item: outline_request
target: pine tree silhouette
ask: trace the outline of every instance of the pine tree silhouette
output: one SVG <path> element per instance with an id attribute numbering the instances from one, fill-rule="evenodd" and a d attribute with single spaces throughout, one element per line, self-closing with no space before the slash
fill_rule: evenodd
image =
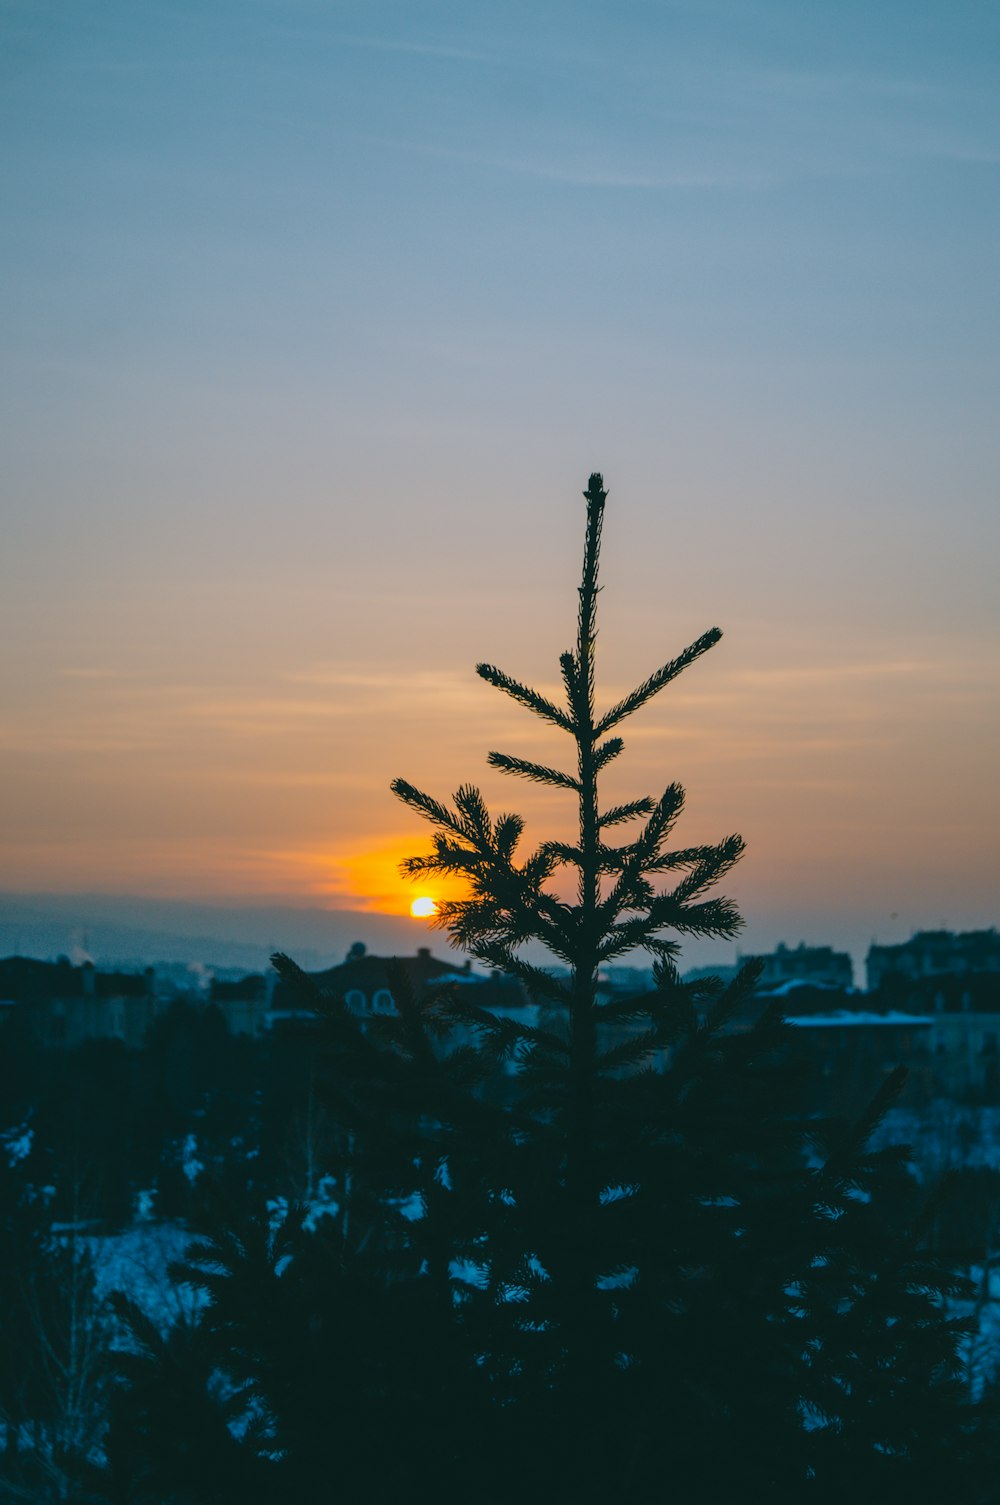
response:
<path id="1" fill-rule="evenodd" d="M 437 922 L 472 956 L 521 980 L 537 1005 L 529 1020 L 476 1005 L 474 989 L 448 983 L 415 995 L 400 970 L 391 981 L 397 1013 L 362 1022 L 281 954 L 273 959 L 283 978 L 321 1018 L 314 1087 L 340 1136 L 340 1214 L 310 1234 L 294 1215 L 279 1236 L 263 1221 L 217 1226 L 186 1272 L 209 1293 L 213 1369 L 260 1420 L 254 1446 L 290 1502 L 317 1498 L 331 1469 L 344 1493 L 452 1502 L 506 1500 L 767 1501 L 936 1500 L 972 1479 L 955 1323 L 944 1304 L 969 1288 L 924 1252 L 921 1210 L 900 1148 L 868 1152 L 869 1136 L 901 1086 L 897 1073 L 855 1124 L 814 1118 L 790 1026 L 753 1000 L 758 969 L 746 965 L 732 982 L 680 980 L 677 936 L 734 936 L 740 916 L 714 889 L 743 851 L 738 836 L 691 847 L 669 845 L 684 802 L 681 787 L 604 808 L 598 778 L 624 746 L 614 731 L 720 639 L 714 628 L 604 712 L 596 707 L 595 650 L 600 540 L 607 493 L 598 474 L 590 476 L 576 647 L 562 656 L 563 705 L 486 664 L 479 675 L 571 739 L 572 772 L 494 751 L 490 765 L 576 797 L 577 841 L 546 841 L 521 858 L 522 818 L 490 815 L 478 789 L 463 784 L 451 806 L 399 779 L 394 793 L 435 827 L 431 854 L 407 861 L 407 874 L 460 876 L 466 896 L 441 905 Z M 642 996 L 607 1004 L 598 997 L 598 969 L 639 949 L 652 957 L 655 987 Z M 562 975 L 524 956 L 526 945 L 544 945 Z M 567 901 L 558 870 L 576 875 L 575 900 Z"/>
<path id="2" fill-rule="evenodd" d="M 668 845 L 685 797 L 680 786 L 604 809 L 598 795 L 599 774 L 624 748 L 617 729 L 720 639 L 714 627 L 604 712 L 596 706 L 595 651 L 600 541 L 607 493 L 598 473 L 586 487 L 587 523 L 575 649 L 560 657 L 565 703 L 559 704 L 489 664 L 478 665 L 479 676 L 572 740 L 573 771 L 494 751 L 492 767 L 576 796 L 577 843 L 547 841 L 518 861 L 523 821 L 511 813 L 492 819 L 477 788 L 463 785 L 450 807 L 399 778 L 393 792 L 435 827 L 432 853 L 404 863 L 409 876 L 460 875 L 468 896 L 441 905 L 437 922 L 474 958 L 516 976 L 546 1005 L 544 1029 L 490 1016 L 456 995 L 433 1003 L 426 1013 L 479 1035 L 482 1058 L 517 1060 L 505 1135 L 466 1135 L 447 1162 L 452 1195 L 470 1217 L 465 1255 L 478 1258 L 482 1279 L 463 1293 L 465 1325 L 518 1434 L 516 1478 L 534 1477 L 542 1497 L 556 1490 L 627 1486 L 644 1498 L 658 1492 L 667 1449 L 674 1489 L 766 1487 L 773 1498 L 838 1488 L 846 1469 L 859 1478 L 900 1474 L 957 1423 L 957 1326 L 943 1315 L 943 1298 L 963 1288 L 872 1209 L 869 1200 L 906 1180 L 899 1152 L 865 1156 L 865 1142 L 901 1084 L 895 1079 L 854 1129 L 841 1129 L 824 1163 L 810 1170 L 803 1153 L 806 1127 L 819 1141 L 821 1125 L 804 1125 L 789 1032 L 775 1011 L 761 1013 L 750 1031 L 726 1030 L 751 997 L 758 972 L 750 965 L 730 984 L 682 985 L 675 965 L 679 936 L 733 937 L 742 922 L 732 904 L 712 891 L 744 850 L 738 835 L 705 846 Z M 622 1004 L 598 1002 L 598 968 L 638 949 L 652 956 L 656 990 Z M 565 981 L 523 958 L 527 942 L 541 942 L 570 973 Z M 568 903 L 548 882 L 560 867 L 576 874 L 576 903 Z M 616 844 L 610 834 L 637 821 L 637 834 Z"/>

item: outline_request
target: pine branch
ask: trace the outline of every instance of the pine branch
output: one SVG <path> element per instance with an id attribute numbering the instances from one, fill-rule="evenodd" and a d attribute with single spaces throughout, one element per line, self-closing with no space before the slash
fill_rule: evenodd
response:
<path id="1" fill-rule="evenodd" d="M 436 1067 L 436 1057 L 425 1023 L 425 1014 L 432 1005 L 438 1008 L 445 1007 L 455 990 L 455 984 L 436 990 L 433 999 L 418 1000 L 405 970 L 397 959 L 393 957 L 387 969 L 389 988 L 398 1013 L 402 1039 L 412 1060 L 419 1063 L 424 1069 Z"/>
<path id="2" fill-rule="evenodd" d="M 311 976 L 306 973 L 288 956 L 281 952 L 272 954 L 270 961 L 282 982 L 301 998 L 305 1006 L 316 1012 L 332 1026 L 336 1026 L 341 1030 L 355 1031 L 357 1022 L 347 1009 L 344 1001 L 322 991 Z"/>
<path id="3" fill-rule="evenodd" d="M 476 666 L 476 673 L 487 682 L 499 689 L 536 714 L 565 730 L 572 733 L 574 729 L 573 723 L 563 711 L 536 691 L 516 681 L 492 665 L 481 663 Z"/>
<path id="4" fill-rule="evenodd" d="M 852 1170 L 871 1136 L 902 1091 L 908 1075 L 907 1067 L 900 1065 L 892 1070 L 856 1121 L 849 1126 L 840 1143 L 830 1155 L 818 1175 L 823 1179 L 841 1182 L 851 1178 Z"/>
<path id="5" fill-rule="evenodd" d="M 540 885 L 551 873 L 558 864 L 558 860 L 547 848 L 547 844 L 543 843 L 541 847 L 525 861 L 521 868 L 521 872 L 525 882 L 530 885 L 533 891 L 541 892 Z"/>
<path id="6" fill-rule="evenodd" d="M 611 893 L 601 906 L 600 916 L 602 928 L 626 915 L 641 912 L 647 912 L 657 896 L 651 883 L 638 872 L 636 863 L 632 860 L 625 862 L 610 858 L 601 863 L 602 871 L 613 872 L 618 871 L 619 875 Z"/>
<path id="7" fill-rule="evenodd" d="M 481 854 L 471 848 L 443 843 L 432 853 L 403 859 L 399 866 L 402 875 L 409 878 L 414 878 L 433 873 L 468 875 L 470 871 L 481 865 L 482 859 Z"/>
<path id="8" fill-rule="evenodd" d="M 537 1045 L 549 1051 L 565 1056 L 569 1054 L 569 1046 L 550 1032 L 527 1025 L 506 1016 L 494 1014 L 490 1010 L 477 1006 L 455 989 L 452 995 L 442 1006 L 441 1011 L 448 1019 L 468 1026 L 503 1041 L 508 1052 L 518 1045 Z"/>
<path id="9" fill-rule="evenodd" d="M 521 776 L 537 782 L 578 792 L 580 787 L 578 780 L 560 771 L 526 760 L 493 751 L 488 754 L 487 762 L 492 766 L 504 772 Z"/>
<path id="10" fill-rule="evenodd" d="M 688 906 L 677 904 L 669 894 L 655 897 L 646 917 L 609 926 L 598 952 L 599 960 L 605 961 L 624 954 L 633 949 L 643 949 L 664 955 L 660 945 L 655 943 L 658 931 L 669 928 L 682 933 L 730 940 L 742 928 L 743 920 L 734 904 L 727 899 L 719 898 Z M 664 953 L 671 956 L 675 947 Z"/>
<path id="11" fill-rule="evenodd" d="M 395 778 L 390 785 L 391 791 L 405 803 L 434 824 L 443 826 L 462 836 L 467 835 L 457 817 L 439 801 L 419 790 L 401 778 Z"/>
<path id="12" fill-rule="evenodd" d="M 655 807 L 655 802 L 649 797 L 643 797 L 633 801 L 613 807 L 600 817 L 597 826 L 601 829 L 611 826 L 621 824 L 640 815 L 649 815 Z"/>
<path id="13" fill-rule="evenodd" d="M 660 854 L 648 862 L 644 864 L 643 871 L 648 874 L 657 874 L 678 869 L 695 867 L 704 860 L 707 849 L 705 845 L 683 849 L 678 849 Z"/>
<path id="14" fill-rule="evenodd" d="M 687 875 L 668 896 L 678 903 L 687 903 L 715 884 L 738 861 L 744 850 L 744 841 L 739 835 L 731 835 L 715 846 L 703 848 L 701 858 Z"/>
<path id="15" fill-rule="evenodd" d="M 700 656 L 720 640 L 722 633 L 718 628 L 713 628 L 704 634 L 675 659 L 668 662 L 648 678 L 645 682 L 619 702 L 600 720 L 595 728 L 595 735 L 600 736 L 623 719 L 639 709 Z"/>
<path id="16" fill-rule="evenodd" d="M 495 841 L 497 851 L 505 861 L 510 861 L 524 829 L 524 822 L 522 817 L 516 814 L 504 814 L 498 818 L 495 828 Z"/>
<path id="17" fill-rule="evenodd" d="M 635 842 L 617 849 L 605 849 L 610 857 L 614 851 L 614 863 L 609 862 L 608 867 L 617 867 L 620 871 L 620 877 L 601 906 L 602 921 L 605 925 L 624 911 L 652 903 L 652 889 L 639 879 L 682 810 L 684 801 L 684 791 L 678 783 L 672 783 L 664 792 L 653 808 L 645 827 Z"/>
<path id="18" fill-rule="evenodd" d="M 595 1005 L 595 1016 L 600 1024 L 616 1025 L 650 1017 L 651 1012 L 650 995 L 646 993 L 629 997 L 616 999 L 607 1003 Z"/>
<path id="19" fill-rule="evenodd" d="M 650 1004 L 649 1014 L 655 1021 L 664 1046 L 673 1045 L 683 1037 L 692 1035 L 698 1027 L 698 1017 L 691 986 L 679 985 L 675 993 L 658 993 Z"/>
<path id="20" fill-rule="evenodd" d="M 634 949 L 649 949 L 648 943 L 654 938 L 657 927 L 647 917 L 610 926 L 598 951 L 598 959 L 605 962 Z"/>
<path id="21" fill-rule="evenodd" d="M 715 1034 L 723 1028 L 741 1007 L 753 995 L 764 969 L 764 960 L 757 958 L 746 962 L 726 987 L 707 1015 L 704 1026 L 705 1034 Z"/>
<path id="22" fill-rule="evenodd" d="M 691 904 L 680 902 L 671 893 L 656 896 L 649 908 L 649 920 L 653 930 L 669 926 L 683 933 L 703 935 L 729 939 L 742 928 L 743 920 L 733 902 L 722 897 Z"/>
<path id="23" fill-rule="evenodd" d="M 613 738 L 595 748 L 593 757 L 595 772 L 599 772 L 623 751 L 624 744 L 621 738 Z"/>
<path id="24" fill-rule="evenodd" d="M 592 712 L 594 689 L 594 646 L 596 638 L 595 619 L 596 601 L 599 590 L 597 582 L 604 508 L 607 493 L 604 489 L 602 475 L 593 472 L 584 495 L 587 500 L 587 526 L 582 577 L 579 593 L 577 644 L 575 662 L 580 705 L 586 708 L 583 715 L 577 717 L 577 725 L 593 726 Z"/>
<path id="25" fill-rule="evenodd" d="M 652 968 L 656 987 L 660 991 L 666 993 L 673 992 L 683 987 L 678 969 L 675 963 L 665 960 L 660 960 L 655 962 Z"/>
<path id="26" fill-rule="evenodd" d="M 543 969 L 526 962 L 501 943 L 486 943 L 477 954 L 478 959 L 502 972 L 506 972 L 517 978 L 527 987 L 529 995 L 542 996 L 566 1005 L 571 995 L 570 990 L 556 978 Z"/>
<path id="27" fill-rule="evenodd" d="M 685 798 L 683 787 L 676 781 L 669 785 L 655 805 L 647 823 L 634 845 L 635 852 L 643 861 L 655 852 L 670 831 L 683 810 Z"/>
<path id="28" fill-rule="evenodd" d="M 583 855 L 579 846 L 559 841 L 548 841 L 543 844 L 539 851 L 559 864 L 580 866 L 583 860 Z"/>
<path id="29" fill-rule="evenodd" d="M 443 901 L 431 923 L 437 928 L 448 931 L 453 944 L 483 960 L 487 959 L 484 949 L 498 943 L 509 949 L 531 939 L 539 940 L 555 955 L 566 962 L 569 958 L 570 940 L 560 924 L 562 918 L 554 901 L 545 907 L 554 909 L 556 917 L 552 918 L 517 895 L 513 895 L 507 903 L 499 903 L 490 894 L 470 900 Z"/>
<path id="30" fill-rule="evenodd" d="M 664 940 L 663 938 L 653 935 L 647 935 L 642 944 L 642 949 L 662 961 L 673 961 L 681 954 L 681 945 L 677 942 Z"/>
<path id="31" fill-rule="evenodd" d="M 619 847 L 610 846 L 600 841 L 597 846 L 597 853 L 600 871 L 610 873 L 629 874 L 629 882 L 643 883 L 632 849 L 627 845 Z"/>
<path id="32" fill-rule="evenodd" d="M 607 1072 L 623 1066 L 633 1065 L 648 1059 L 662 1049 L 663 1041 L 659 1030 L 654 1028 L 610 1048 L 597 1056 L 595 1063 L 595 1069 L 600 1072 Z"/>
<path id="33" fill-rule="evenodd" d="M 586 721 L 586 701 L 581 695 L 581 689 L 575 655 L 571 650 L 560 655 L 560 666 L 569 706 L 572 713 L 574 730 Z"/>

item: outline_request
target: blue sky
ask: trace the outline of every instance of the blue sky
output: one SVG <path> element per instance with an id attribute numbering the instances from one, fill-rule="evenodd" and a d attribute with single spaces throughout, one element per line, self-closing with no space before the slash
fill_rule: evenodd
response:
<path id="1" fill-rule="evenodd" d="M 407 829 L 384 792 L 388 773 L 420 775 L 446 789 L 477 773 L 496 726 L 492 705 L 447 687 L 437 711 L 411 688 L 466 684 L 468 663 L 489 656 L 523 675 L 549 676 L 570 632 L 581 484 L 594 466 L 610 478 L 604 664 L 615 685 L 719 621 L 728 655 L 636 744 L 638 778 L 682 777 L 705 814 L 749 835 L 745 901 L 758 931 L 854 933 L 891 888 L 900 923 L 984 923 L 995 914 L 996 555 L 1000 14 L 987 4 L 557 4 L 53 3 L 4 5 L 0 111 L 5 148 L 0 314 L 9 505 L 1 612 L 18 651 L 5 671 L 0 771 L 16 803 L 2 885 L 165 891 L 352 894 L 365 852 L 395 850 Z"/>

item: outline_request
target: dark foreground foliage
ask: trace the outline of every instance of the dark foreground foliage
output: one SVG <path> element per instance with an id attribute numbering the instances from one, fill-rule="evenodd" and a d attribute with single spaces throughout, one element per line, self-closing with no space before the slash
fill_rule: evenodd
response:
<path id="1" fill-rule="evenodd" d="M 530 1017 L 478 1010 L 456 984 L 412 996 L 401 974 L 393 987 L 397 1015 L 361 1022 L 281 955 L 274 959 L 284 979 L 321 1018 L 309 1080 L 332 1127 L 327 1152 L 339 1178 L 339 1214 L 314 1223 L 306 1207 L 267 1208 L 244 1184 L 221 1181 L 199 1211 L 204 1234 L 175 1277 L 201 1289 L 209 1303 L 200 1321 L 164 1333 L 120 1300 L 117 1370 L 103 1454 L 79 1474 L 80 1498 L 148 1505 L 412 1498 L 437 1502 L 606 1500 L 820 1502 L 989 1498 L 989 1412 L 969 1406 L 946 1302 L 969 1289 L 924 1247 L 935 1210 L 922 1207 L 899 1150 L 867 1151 L 869 1136 L 901 1086 L 894 1076 L 856 1124 L 812 1118 L 790 1031 L 774 1011 L 753 1010 L 754 967 L 731 982 L 680 982 L 675 936 L 733 936 L 741 922 L 733 906 L 713 891 L 743 849 L 738 837 L 689 848 L 669 845 L 684 791 L 603 806 L 598 776 L 623 750 L 616 728 L 719 640 L 714 628 L 604 713 L 596 709 L 594 663 L 598 560 L 606 493 L 597 475 L 590 477 L 576 644 L 560 661 L 566 699 L 558 704 L 487 664 L 478 673 L 570 740 L 571 770 L 492 752 L 492 766 L 567 792 L 577 801 L 577 837 L 520 856 L 521 818 L 490 815 L 477 789 L 463 785 L 450 806 L 400 780 L 394 791 L 434 826 L 434 849 L 407 870 L 462 876 L 468 896 L 441 909 L 451 940 L 481 961 L 519 977 L 537 1003 Z M 639 947 L 654 958 L 656 989 L 623 1005 L 598 1002 L 597 969 Z M 527 942 L 547 946 L 560 976 L 524 959 Z"/>

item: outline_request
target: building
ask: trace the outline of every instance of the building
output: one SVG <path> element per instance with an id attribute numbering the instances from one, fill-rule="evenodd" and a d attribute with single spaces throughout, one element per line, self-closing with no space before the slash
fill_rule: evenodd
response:
<path id="1" fill-rule="evenodd" d="M 939 1095 L 962 1101 L 973 1101 L 991 1104 L 1000 1104 L 1000 1013 L 964 1012 L 960 1013 L 938 1013 L 933 1016 L 930 1035 L 933 1077 Z"/>
<path id="2" fill-rule="evenodd" d="M 853 964 L 848 953 L 837 952 L 828 946 L 809 946 L 801 942 L 793 949 L 780 942 L 774 952 L 762 956 L 741 958 L 742 963 L 753 960 L 765 963 L 759 984 L 763 988 L 775 988 L 785 984 L 803 983 L 818 987 L 848 990 L 853 987 Z"/>
<path id="3" fill-rule="evenodd" d="M 934 1081 L 933 1020 L 929 1017 L 894 1011 L 882 1013 L 853 1009 L 836 1009 L 825 1012 L 789 1015 L 787 1021 L 795 1030 L 791 1049 L 814 1063 L 815 1075 L 808 1080 L 807 1090 L 811 1111 L 853 1117 L 862 1112 L 889 1075 L 899 1064 L 907 1067 L 904 1102 L 920 1106 L 937 1094 Z"/>
<path id="4" fill-rule="evenodd" d="M 973 1013 L 947 1014 L 914 1014 L 897 1011 L 840 1010 L 788 1018 L 788 1022 L 799 1030 L 798 1039 L 820 1068 L 817 1098 L 825 1109 L 852 1114 L 860 1110 L 897 1065 L 908 1068 L 902 1102 L 919 1107 L 936 1098 L 1000 1106 L 1000 1014 Z"/>
<path id="5" fill-rule="evenodd" d="M 36 1039 L 45 1047 L 74 1047 L 90 1039 L 118 1039 L 131 1049 L 143 1046 L 150 1026 L 172 996 L 183 996 L 200 1008 L 208 1004 L 219 1009 L 231 1034 L 258 1037 L 265 1032 L 275 977 L 253 974 L 231 981 L 212 979 L 207 998 L 170 992 L 158 998 L 153 967 L 139 973 L 100 971 L 89 961 L 75 967 L 65 956 L 54 962 L 17 957 L 0 960 L 0 1008 L 22 1010 Z"/>
<path id="6" fill-rule="evenodd" d="M 606 1003 L 644 994 L 654 989 L 655 985 L 654 974 L 651 967 L 641 967 L 618 965 L 606 966 L 602 965 L 598 974 L 596 995 L 598 1003 Z"/>
<path id="7" fill-rule="evenodd" d="M 209 987 L 208 1004 L 219 1009 L 231 1034 L 258 1038 L 265 1032 L 276 976 L 273 972 L 269 975 L 249 974 L 237 980 L 229 981 L 213 978 Z"/>
<path id="8" fill-rule="evenodd" d="M 873 943 L 869 949 L 866 960 L 867 989 L 872 992 L 894 982 L 934 979 L 1000 976 L 1000 938 L 995 927 L 984 930 L 957 933 L 945 930 L 916 932 L 909 940 L 901 944 L 884 946 Z"/>
<path id="9" fill-rule="evenodd" d="M 529 1003 L 521 985 L 516 979 L 495 972 L 488 976 L 473 973 L 468 959 L 460 967 L 433 957 L 428 947 L 421 947 L 413 957 L 381 957 L 369 954 L 362 943 L 358 942 L 351 947 L 345 962 L 320 972 L 307 974 L 320 993 L 343 1001 L 351 1012 L 361 1019 L 396 1013 L 396 1005 L 393 990 L 400 978 L 416 998 L 432 987 L 449 983 L 474 989 L 476 1005 L 498 1011 L 521 1010 Z M 301 1013 L 302 1001 L 286 983 L 279 983 L 274 995 L 271 1023 L 281 1023 Z"/>
<path id="10" fill-rule="evenodd" d="M 343 1000 L 351 1012 L 361 1017 L 396 1012 L 392 989 L 395 977 L 401 977 L 416 996 L 429 987 L 456 974 L 455 966 L 432 957 L 429 947 L 420 947 L 414 957 L 386 958 L 369 954 L 362 943 L 357 942 L 351 947 L 345 962 L 321 972 L 309 974 L 313 983 L 324 993 Z M 466 974 L 471 974 L 471 963 L 466 962 L 464 969 Z"/>
<path id="11" fill-rule="evenodd" d="M 141 1046 L 156 1011 L 153 971 L 149 967 L 143 973 L 99 972 L 91 961 L 75 967 L 64 956 L 54 963 L 14 956 L 0 961 L 0 1002 L 21 1009 L 41 1045 L 71 1048 L 91 1039 L 117 1039 L 132 1049 Z"/>

